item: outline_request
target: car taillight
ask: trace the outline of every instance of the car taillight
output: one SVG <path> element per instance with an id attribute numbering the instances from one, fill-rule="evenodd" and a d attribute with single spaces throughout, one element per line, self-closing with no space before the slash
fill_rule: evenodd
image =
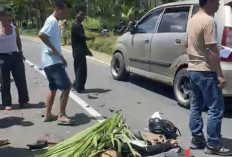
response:
<path id="1" fill-rule="evenodd" d="M 228 27 L 225 27 L 223 31 L 222 45 L 227 47 L 232 48 L 232 28 Z"/>
<path id="2" fill-rule="evenodd" d="M 225 27 L 223 31 L 222 46 L 229 47 L 227 48 L 232 48 L 232 28 L 228 27 Z M 226 62 L 232 62 L 232 53 L 226 58 L 221 57 L 220 60 Z"/>

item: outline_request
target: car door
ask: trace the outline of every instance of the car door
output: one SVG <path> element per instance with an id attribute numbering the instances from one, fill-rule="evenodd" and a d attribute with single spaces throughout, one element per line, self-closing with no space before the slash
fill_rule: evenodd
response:
<path id="1" fill-rule="evenodd" d="M 157 9 L 150 12 L 141 19 L 136 26 L 135 31 L 135 32 L 131 37 L 129 45 L 129 54 L 130 66 L 135 68 L 147 71 L 150 71 L 149 62 L 150 55 L 150 51 L 151 47 L 150 46 L 152 37 L 154 33 L 155 28 L 159 17 L 162 11 L 162 9 Z"/>
<path id="2" fill-rule="evenodd" d="M 178 57 L 186 52 L 184 45 L 185 40 L 187 23 L 190 9 L 190 6 L 181 6 L 183 7 L 178 7 L 166 8 L 163 14 L 156 32 L 153 36 L 151 45 L 150 64 L 151 72 L 167 76 L 171 76 L 172 75 L 169 70 L 170 67 L 174 60 L 178 58 Z"/>

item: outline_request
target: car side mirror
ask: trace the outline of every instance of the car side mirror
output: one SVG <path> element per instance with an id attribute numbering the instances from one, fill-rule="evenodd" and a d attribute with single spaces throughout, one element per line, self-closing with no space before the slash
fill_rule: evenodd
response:
<path id="1" fill-rule="evenodd" d="M 131 32 L 131 34 L 135 34 L 136 32 L 136 28 L 134 24 L 130 24 L 129 27 L 129 32 Z"/>

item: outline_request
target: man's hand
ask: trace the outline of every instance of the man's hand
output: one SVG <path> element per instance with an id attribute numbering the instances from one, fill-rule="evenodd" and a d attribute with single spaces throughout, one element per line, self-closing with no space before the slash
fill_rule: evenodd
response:
<path id="1" fill-rule="evenodd" d="M 219 81 L 218 87 L 221 89 L 223 89 L 225 84 L 225 79 L 224 78 L 220 76 L 219 78 L 218 76 L 218 83 Z"/>
<path id="2" fill-rule="evenodd" d="M 52 49 L 52 53 L 56 55 L 59 55 L 59 53 L 56 49 Z"/>
<path id="3" fill-rule="evenodd" d="M 65 67 L 67 67 L 67 62 L 63 56 L 64 55 L 60 55 L 61 57 L 61 59 Z"/>
<path id="4" fill-rule="evenodd" d="M 19 52 L 24 62 L 26 59 L 23 54 L 23 51 L 21 49 Z"/>

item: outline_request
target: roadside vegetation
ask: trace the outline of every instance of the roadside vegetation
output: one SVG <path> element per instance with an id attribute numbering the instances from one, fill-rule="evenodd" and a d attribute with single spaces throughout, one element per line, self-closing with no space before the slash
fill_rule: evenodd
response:
<path id="1" fill-rule="evenodd" d="M 70 43 L 70 30 L 73 18 L 74 20 L 75 11 L 81 8 L 86 8 L 88 14 L 88 18 L 84 24 L 85 30 L 87 35 L 97 37 L 95 41 L 89 41 L 88 44 L 90 48 L 97 51 L 106 53 L 111 54 L 115 43 L 118 37 L 114 35 L 113 30 L 115 27 L 119 26 L 122 21 L 127 25 L 129 21 L 133 20 L 137 20 L 141 18 L 147 11 L 157 6 L 162 4 L 180 0 L 115 0 L 65 0 L 71 7 L 69 10 L 69 17 L 67 18 L 68 24 L 68 43 Z M 56 0 L 11 0 L 10 4 L 8 0 L 0 0 L 0 3 L 7 3 L 13 8 L 14 20 L 15 24 L 18 26 L 21 34 L 24 35 L 34 36 L 38 34 L 38 31 L 42 26 L 48 15 L 52 12 L 54 4 Z M 103 28 L 109 31 L 109 36 L 102 36 L 100 31 L 104 29 Z M 28 26 L 27 29 L 22 29 L 23 22 L 26 22 Z"/>

